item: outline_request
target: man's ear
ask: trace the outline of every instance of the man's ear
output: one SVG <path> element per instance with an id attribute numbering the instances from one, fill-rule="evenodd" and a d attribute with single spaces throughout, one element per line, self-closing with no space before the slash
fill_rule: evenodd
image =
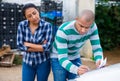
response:
<path id="1" fill-rule="evenodd" d="M 80 19 L 78 18 L 78 17 L 74 19 L 76 20 Z"/>
<path id="2" fill-rule="evenodd" d="M 76 20 L 80 21 L 80 18 L 78 17 L 74 19 L 76 19 Z"/>

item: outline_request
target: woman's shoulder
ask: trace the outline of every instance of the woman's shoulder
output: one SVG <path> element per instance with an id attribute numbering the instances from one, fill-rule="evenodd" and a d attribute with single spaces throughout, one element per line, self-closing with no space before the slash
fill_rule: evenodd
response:
<path id="1" fill-rule="evenodd" d="M 23 25 L 27 25 L 28 24 L 28 20 L 22 20 L 22 22 L 21 20 L 19 24 Z"/>
<path id="2" fill-rule="evenodd" d="M 48 28 L 52 27 L 52 24 L 51 23 L 46 21 L 42 19 L 40 21 L 40 26 L 43 27 L 47 27 Z"/>
<path id="3" fill-rule="evenodd" d="M 51 23 L 42 19 L 40 19 L 40 23 L 45 24 L 51 24 Z"/>

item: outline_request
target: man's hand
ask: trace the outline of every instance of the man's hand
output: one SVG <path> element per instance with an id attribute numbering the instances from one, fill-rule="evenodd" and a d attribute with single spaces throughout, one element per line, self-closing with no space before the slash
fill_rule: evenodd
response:
<path id="1" fill-rule="evenodd" d="M 99 60 L 96 62 L 96 67 L 99 68 L 105 67 L 106 66 L 107 58 Z"/>
<path id="2" fill-rule="evenodd" d="M 79 75 L 83 74 L 89 71 L 89 67 L 85 65 L 81 65 L 78 69 L 78 73 L 77 71 L 78 75 Z"/>
<path id="3" fill-rule="evenodd" d="M 101 63 L 101 60 L 100 60 L 96 62 L 96 67 L 98 68 Z"/>

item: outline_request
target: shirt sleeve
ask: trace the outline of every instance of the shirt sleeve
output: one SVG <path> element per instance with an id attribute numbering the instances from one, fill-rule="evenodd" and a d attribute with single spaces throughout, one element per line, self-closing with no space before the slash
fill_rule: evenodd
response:
<path id="1" fill-rule="evenodd" d="M 23 30 L 23 22 L 20 22 L 18 26 L 17 35 L 17 46 L 19 50 L 23 51 L 27 51 L 27 47 L 25 46 L 24 45 L 23 33 L 22 28 Z"/>
<path id="2" fill-rule="evenodd" d="M 78 69 L 79 68 L 75 65 L 70 61 L 69 62 L 68 56 L 68 52 L 67 41 L 67 37 L 63 31 L 59 30 L 58 29 L 57 34 L 55 40 L 57 47 L 58 54 L 58 58 L 60 65 L 68 71 L 72 73 L 77 74 Z"/>
<path id="3" fill-rule="evenodd" d="M 99 34 L 98 33 L 97 25 L 94 23 L 92 28 L 91 31 L 92 29 L 92 33 L 90 39 L 90 40 L 92 47 L 92 49 L 94 56 L 95 61 L 97 61 L 103 58 L 103 52 L 100 42 Z"/>
<path id="4" fill-rule="evenodd" d="M 44 49 L 44 51 L 50 51 L 50 50 L 52 43 L 53 38 L 52 29 L 52 25 L 47 23 L 48 24 L 43 25 L 45 26 L 46 36 L 45 34 L 45 39 L 47 42 L 47 43 L 42 45 L 42 46 Z"/>

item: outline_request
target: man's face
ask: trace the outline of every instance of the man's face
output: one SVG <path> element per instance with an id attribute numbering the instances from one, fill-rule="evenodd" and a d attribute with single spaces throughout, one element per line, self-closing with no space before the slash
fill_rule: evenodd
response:
<path id="1" fill-rule="evenodd" d="M 27 20 L 34 24 L 38 24 L 40 19 L 38 10 L 37 10 L 34 8 L 28 8 L 27 10 L 26 8 L 25 15 L 26 19 L 29 19 Z"/>
<path id="2" fill-rule="evenodd" d="M 80 18 L 76 19 L 76 23 L 75 26 L 78 32 L 82 35 L 88 32 L 88 29 L 89 31 L 91 24 L 92 26 L 93 21 L 94 20 L 92 20 L 88 22 L 86 21 L 84 17 L 82 18 Z"/>

